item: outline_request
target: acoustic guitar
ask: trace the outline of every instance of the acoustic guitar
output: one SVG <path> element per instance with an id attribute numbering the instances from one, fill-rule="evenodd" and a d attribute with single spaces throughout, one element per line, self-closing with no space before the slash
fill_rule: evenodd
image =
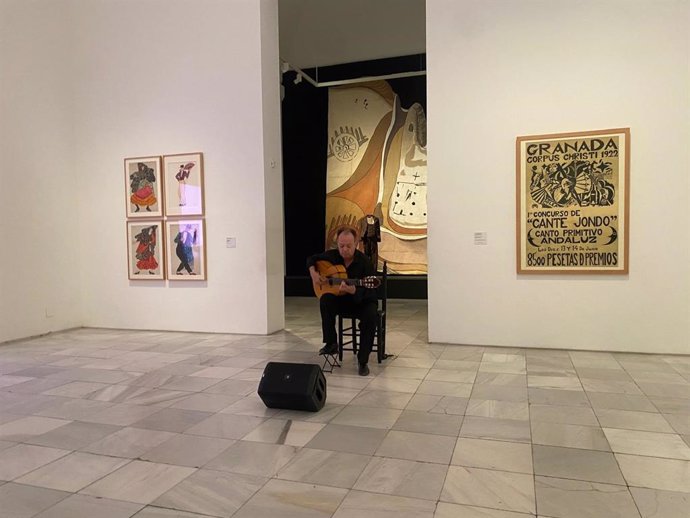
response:
<path id="1" fill-rule="evenodd" d="M 373 276 L 366 277 L 362 279 L 348 279 L 346 269 L 344 265 L 335 265 L 328 261 L 316 261 L 315 268 L 321 276 L 326 278 L 326 283 L 322 285 L 313 282 L 314 291 L 318 299 L 327 292 L 338 296 L 346 294 L 339 291 L 340 284 L 344 281 L 347 285 L 362 286 L 366 288 L 375 289 L 381 284 L 381 280 L 377 277 Z"/>

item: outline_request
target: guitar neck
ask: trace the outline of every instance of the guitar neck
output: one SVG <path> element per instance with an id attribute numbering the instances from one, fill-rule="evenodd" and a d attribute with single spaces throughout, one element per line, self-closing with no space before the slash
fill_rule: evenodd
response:
<path id="1" fill-rule="evenodd" d="M 329 285 L 339 285 L 344 282 L 348 285 L 359 286 L 363 285 L 363 279 L 355 279 L 333 278 L 328 278 L 327 280 Z"/>

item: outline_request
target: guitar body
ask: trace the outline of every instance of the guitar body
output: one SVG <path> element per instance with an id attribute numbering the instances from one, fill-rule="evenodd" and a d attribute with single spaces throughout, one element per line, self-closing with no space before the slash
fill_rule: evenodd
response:
<path id="1" fill-rule="evenodd" d="M 346 269 L 344 265 L 335 265 L 328 261 L 322 260 L 316 262 L 315 268 L 321 276 L 328 279 L 327 284 L 320 285 L 316 283 L 313 283 L 314 292 L 319 299 L 325 294 L 329 293 L 337 296 L 344 295 L 340 290 L 340 284 L 343 282 L 350 285 L 361 286 L 368 288 L 377 288 L 380 284 L 380 279 L 373 277 L 367 277 L 364 279 L 348 279 Z"/>
<path id="2" fill-rule="evenodd" d="M 340 283 L 332 284 L 335 279 L 347 279 L 347 272 L 344 265 L 336 265 L 324 260 L 322 261 L 316 261 L 315 268 L 320 275 L 329 279 L 329 284 L 320 285 L 315 283 L 313 285 L 316 296 L 320 299 L 324 294 L 329 293 L 337 296 L 342 295 L 339 288 Z"/>

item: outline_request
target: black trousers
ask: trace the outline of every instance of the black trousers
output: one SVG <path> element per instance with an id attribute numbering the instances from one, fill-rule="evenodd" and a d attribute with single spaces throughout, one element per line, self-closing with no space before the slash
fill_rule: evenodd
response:
<path id="1" fill-rule="evenodd" d="M 177 273 L 181 272 L 183 268 L 189 273 L 192 274 L 192 269 L 189 264 L 186 253 L 182 247 L 178 246 L 176 249 L 176 254 L 179 260 L 180 260 L 180 264 L 175 272 Z"/>
<path id="2" fill-rule="evenodd" d="M 356 317 L 360 322 L 360 339 L 358 353 L 358 360 L 360 364 L 367 364 L 373 344 L 378 316 L 378 301 L 365 300 L 357 304 L 352 296 L 348 295 L 337 296 L 332 294 L 324 294 L 320 299 L 320 307 L 322 323 L 323 343 L 328 344 L 338 343 L 338 339 L 335 327 L 337 315 L 350 316 Z"/>

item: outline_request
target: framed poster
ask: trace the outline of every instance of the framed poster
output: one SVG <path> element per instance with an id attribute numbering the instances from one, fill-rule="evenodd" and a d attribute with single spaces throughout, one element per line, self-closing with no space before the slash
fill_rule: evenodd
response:
<path id="1" fill-rule="evenodd" d="M 162 221 L 131 221 L 127 223 L 128 255 L 128 272 L 130 280 L 160 280 L 165 278 L 163 253 L 164 248 L 163 241 L 163 228 Z"/>
<path id="2" fill-rule="evenodd" d="M 202 216 L 204 211 L 203 162 L 203 153 L 198 153 L 188 154 L 168 155 L 163 157 L 163 173 L 165 189 L 165 216 Z"/>
<path id="3" fill-rule="evenodd" d="M 170 220 L 166 222 L 166 266 L 168 280 L 196 281 L 206 280 L 206 260 L 204 219 L 191 219 L 189 220 Z"/>
<path id="4" fill-rule="evenodd" d="M 562 273 L 628 274 L 630 128 L 604 130 L 518 137 L 516 142 L 517 178 L 517 270 L 518 274 L 539 273 L 557 274 Z"/>
<path id="5" fill-rule="evenodd" d="M 160 174 L 161 168 L 161 161 L 160 156 L 154 157 L 130 158 L 125 159 L 126 205 L 126 218 L 149 218 L 162 216 L 162 203 Z"/>

